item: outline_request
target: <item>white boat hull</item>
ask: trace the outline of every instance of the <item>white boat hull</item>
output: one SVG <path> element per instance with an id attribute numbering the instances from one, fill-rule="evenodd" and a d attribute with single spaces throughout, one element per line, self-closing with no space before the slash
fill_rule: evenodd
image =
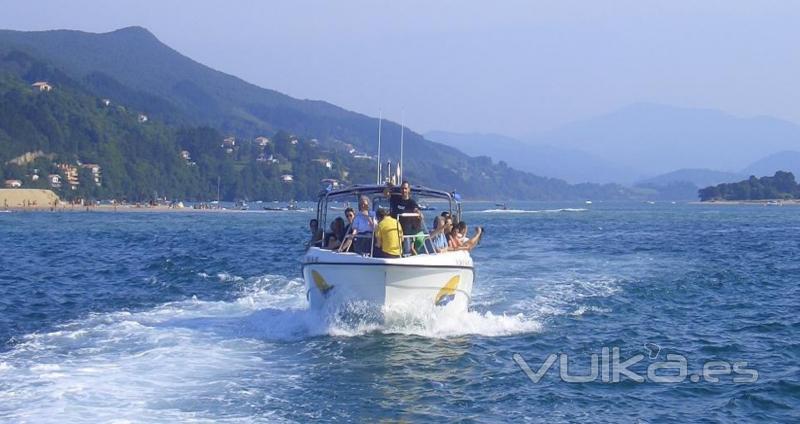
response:
<path id="1" fill-rule="evenodd" d="M 371 258 L 349 253 L 339 253 L 311 247 L 303 259 L 303 275 L 311 308 L 320 308 L 327 305 L 351 302 L 362 302 L 383 307 L 440 307 L 457 310 L 468 310 L 474 278 L 473 262 L 468 252 L 462 251 L 431 255 L 423 255 L 394 259 Z"/>

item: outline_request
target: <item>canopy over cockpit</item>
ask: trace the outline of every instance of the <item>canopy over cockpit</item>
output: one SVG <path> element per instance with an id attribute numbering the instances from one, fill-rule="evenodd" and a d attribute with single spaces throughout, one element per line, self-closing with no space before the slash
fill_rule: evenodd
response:
<path id="1" fill-rule="evenodd" d="M 343 216 L 347 207 L 352 207 L 357 214 L 359 201 L 362 196 L 366 196 L 369 200 L 369 210 L 374 213 L 380 208 L 391 210 L 391 198 L 395 196 L 402 196 L 400 186 L 378 185 L 355 185 L 350 187 L 334 190 L 325 190 L 320 193 L 317 206 L 317 217 L 318 227 L 323 231 L 328 230 L 329 223 Z M 461 206 L 460 197 L 456 193 L 433 189 L 422 186 L 411 186 L 411 196 L 419 206 L 420 211 L 412 214 L 403 213 L 404 218 L 410 215 L 418 216 L 422 233 L 412 234 L 407 234 L 402 238 L 407 239 L 417 237 L 423 237 L 427 239 L 433 224 L 433 219 L 443 212 L 448 212 L 455 223 L 461 220 Z M 354 238 L 372 238 L 372 232 L 364 235 L 359 235 Z M 430 242 L 424 248 L 425 253 L 431 253 Z M 326 242 L 311 244 L 324 248 Z M 370 246 L 370 252 L 374 251 L 374 246 Z M 427 211 L 432 211 L 428 216 Z M 323 239 L 328 240 L 326 235 Z"/>
<path id="2" fill-rule="evenodd" d="M 318 213 L 317 217 L 320 227 L 324 229 L 330 215 L 341 215 L 335 210 L 328 210 L 336 204 L 344 205 L 349 204 L 356 210 L 360 196 L 367 196 L 370 200 L 370 210 L 375 211 L 379 208 L 389 208 L 389 199 L 386 194 L 388 189 L 390 195 L 400 196 L 400 186 L 372 185 L 355 185 L 346 188 L 321 192 L 318 199 L 317 209 Z M 441 207 L 440 211 L 448 211 L 456 222 L 461 221 L 461 202 L 458 194 L 421 186 L 411 186 L 412 197 L 421 205 L 436 204 L 437 207 Z"/>

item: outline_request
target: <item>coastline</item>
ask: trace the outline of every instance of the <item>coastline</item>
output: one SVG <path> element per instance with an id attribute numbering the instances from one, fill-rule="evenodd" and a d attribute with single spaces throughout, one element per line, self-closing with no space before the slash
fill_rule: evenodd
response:
<path id="1" fill-rule="evenodd" d="M 0 208 L 0 212 L 8 212 L 23 213 L 28 212 L 33 213 L 50 212 L 54 213 L 61 212 L 69 213 L 88 212 L 113 213 L 180 213 L 246 213 L 295 212 L 307 212 L 305 211 L 271 211 L 259 209 L 251 209 L 245 210 L 221 208 L 213 208 L 195 209 L 191 207 L 172 207 L 159 205 L 155 206 L 117 205 L 106 205 L 92 206 L 74 205 L 61 203 L 57 207 L 47 206 L 12 207 L 5 209 Z"/>
<path id="2" fill-rule="evenodd" d="M 689 204 L 702 205 L 745 205 L 768 206 L 800 206 L 800 199 L 762 199 L 760 200 L 725 200 L 703 201 L 699 201 L 689 202 Z"/>
<path id="3" fill-rule="evenodd" d="M 235 208 L 215 207 L 207 207 L 196 209 L 191 206 L 180 206 L 137 204 L 110 204 L 94 205 L 74 204 L 63 201 L 51 190 L 43 189 L 26 189 L 16 188 L 14 189 L 0 189 L 0 212 L 138 212 L 146 213 L 161 212 L 175 213 L 179 212 L 188 213 L 212 213 L 273 212 L 259 208 L 244 210 Z"/>

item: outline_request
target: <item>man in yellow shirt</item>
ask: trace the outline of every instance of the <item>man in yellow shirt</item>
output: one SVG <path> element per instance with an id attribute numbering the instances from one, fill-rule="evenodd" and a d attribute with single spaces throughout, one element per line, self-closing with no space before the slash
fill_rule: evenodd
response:
<path id="1" fill-rule="evenodd" d="M 385 209 L 379 208 L 376 214 L 378 220 L 378 224 L 374 231 L 376 240 L 374 256 L 386 258 L 400 258 L 402 251 L 402 242 L 403 232 L 399 223 L 395 218 L 391 217 Z"/>

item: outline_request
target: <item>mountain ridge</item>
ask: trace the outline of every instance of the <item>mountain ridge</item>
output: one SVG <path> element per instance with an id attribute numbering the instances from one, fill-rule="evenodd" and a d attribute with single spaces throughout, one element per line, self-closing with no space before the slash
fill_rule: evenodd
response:
<path id="1" fill-rule="evenodd" d="M 324 146 L 349 143 L 358 150 L 374 154 L 377 135 L 378 119 L 317 100 L 301 100 L 251 84 L 237 77 L 214 70 L 181 54 L 158 40 L 153 34 L 139 26 L 106 33 L 97 34 L 68 30 L 38 32 L 0 31 L 0 53 L 8 58 L 18 50 L 53 65 L 28 68 L 22 76 L 29 81 L 54 75 L 53 68 L 73 79 L 98 98 L 109 98 L 113 103 L 146 113 L 150 118 L 176 127 L 195 126 L 211 126 L 224 134 L 246 139 L 285 130 L 305 139 L 317 139 Z M 472 158 L 451 147 L 432 142 L 410 130 L 405 130 L 405 173 L 417 183 L 456 188 L 465 196 L 487 198 L 497 197 L 525 199 L 568 199 L 585 198 L 589 193 L 595 198 L 626 198 L 634 194 L 618 186 L 570 185 L 560 180 L 527 174 L 483 158 Z M 384 121 L 382 135 L 385 140 L 399 140 L 401 128 L 396 122 Z M 396 159 L 399 155 L 398 143 L 384 143 L 383 158 Z M 13 72 L 13 63 L 6 59 L 6 72 Z"/>
<path id="2" fill-rule="evenodd" d="M 747 175 L 766 176 L 772 175 L 777 171 L 786 171 L 791 172 L 796 175 L 800 175 L 800 152 L 796 151 L 780 151 L 762 158 L 748 165 L 742 172 Z"/>
<path id="3" fill-rule="evenodd" d="M 426 138 L 457 148 L 471 155 L 484 155 L 499 161 L 501 160 L 516 168 L 539 175 L 548 175 L 574 184 L 587 182 L 600 184 L 609 183 L 632 183 L 641 175 L 641 171 L 628 168 L 602 159 L 582 151 L 550 145 L 527 143 L 521 140 L 500 134 L 484 133 L 459 133 L 443 131 L 430 131 L 425 133 Z"/>
<path id="4" fill-rule="evenodd" d="M 758 116 L 741 118 L 716 109 L 683 107 L 643 102 L 628 105 L 608 113 L 570 123 L 550 131 L 529 136 L 526 141 L 549 144 L 577 149 L 626 166 L 645 170 L 651 176 L 686 168 L 706 168 L 734 172 L 744 168 L 755 159 L 783 150 L 800 150 L 800 124 L 772 117 Z"/>

